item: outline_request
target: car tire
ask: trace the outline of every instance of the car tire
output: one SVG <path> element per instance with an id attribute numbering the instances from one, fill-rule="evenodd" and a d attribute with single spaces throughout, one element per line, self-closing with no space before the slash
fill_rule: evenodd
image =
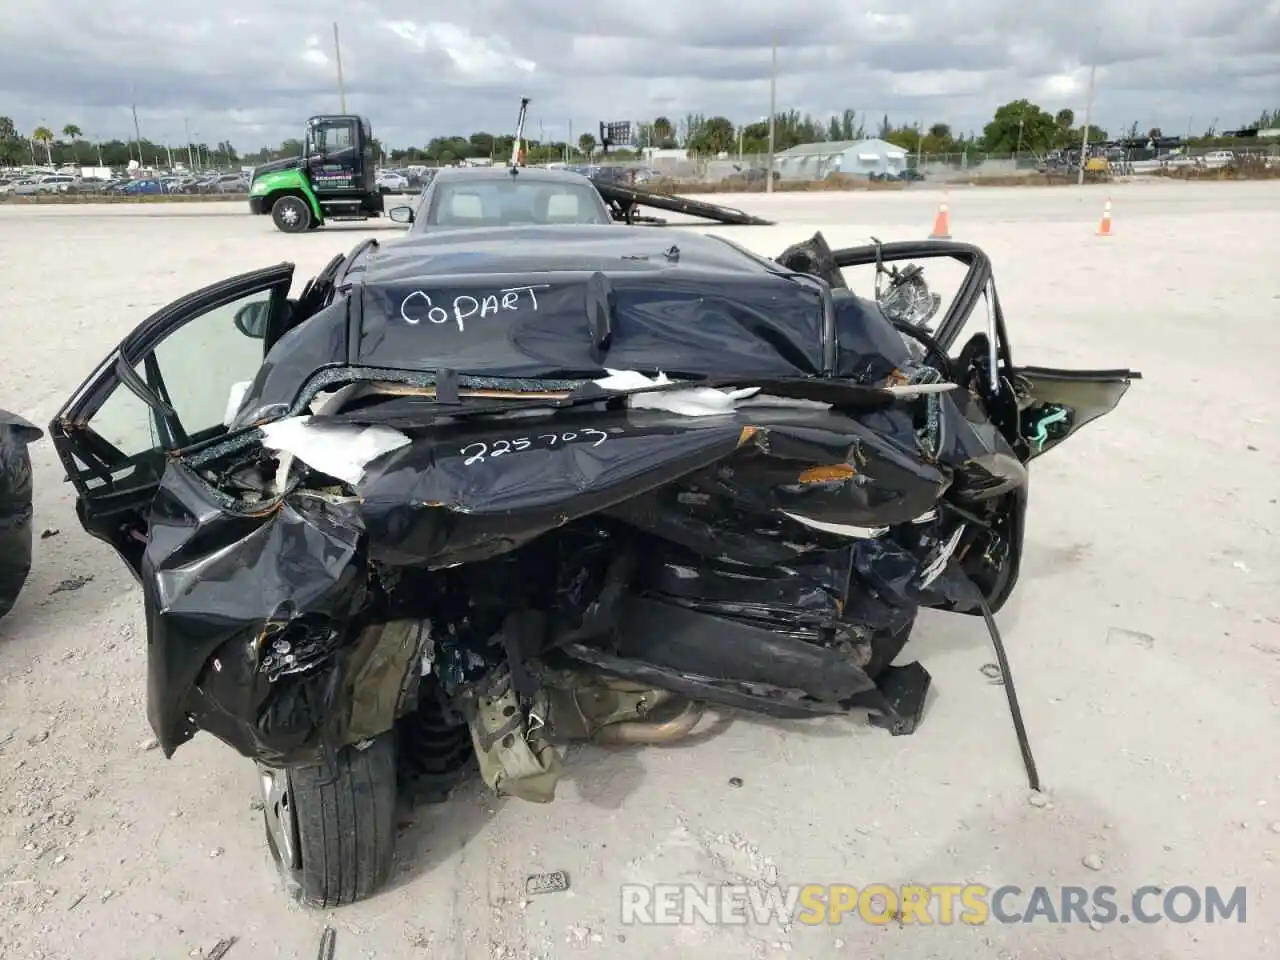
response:
<path id="1" fill-rule="evenodd" d="M 269 850 L 293 899 L 314 908 L 332 908 L 357 902 L 376 893 L 388 879 L 393 860 L 397 790 L 395 736 L 389 733 L 360 745 L 348 746 L 321 764 L 280 769 L 261 767 L 265 828 Z"/>
<path id="2" fill-rule="evenodd" d="M 283 232 L 294 233 L 307 231 L 312 220 L 312 215 L 308 205 L 302 198 L 291 195 L 285 195 L 277 199 L 273 204 L 271 210 L 271 216 L 276 227 Z"/>

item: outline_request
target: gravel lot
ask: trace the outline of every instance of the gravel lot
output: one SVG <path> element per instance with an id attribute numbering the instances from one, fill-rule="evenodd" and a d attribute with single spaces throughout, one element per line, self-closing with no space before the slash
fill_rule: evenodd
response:
<path id="1" fill-rule="evenodd" d="M 1113 188 L 1115 236 L 1094 235 L 1105 194 L 1094 188 L 952 190 L 952 234 L 992 254 L 1018 361 L 1055 366 L 1136 368 L 1145 373 L 1116 412 L 1037 464 L 1021 592 L 1000 618 L 1050 805 L 1031 806 L 1002 691 L 979 672 L 993 657 L 980 620 L 925 616 L 908 650 L 933 672 L 936 695 L 917 735 L 893 739 L 858 720 L 793 724 L 727 716 L 681 747 L 571 751 L 559 801 L 547 807 L 493 800 L 477 784 L 446 804 L 406 812 L 394 887 L 371 901 L 324 916 L 287 902 L 266 856 L 254 768 L 206 735 L 164 761 L 145 721 L 145 632 L 139 591 L 113 555 L 81 533 L 50 443 L 35 446 L 38 533 L 36 566 L 18 607 L 0 625 L 0 957 L 141 960 L 205 955 L 220 938 L 239 937 L 227 957 L 313 958 L 324 923 L 337 927 L 337 957 L 645 958 L 662 949 L 700 958 L 790 957 L 1272 959 L 1280 948 L 1280 506 L 1280 396 L 1274 371 L 1280 350 L 1280 184 L 1139 184 Z M 237 205 L 0 207 L 0 404 L 43 424 L 114 343 L 159 305 L 224 276 L 287 259 L 298 263 L 296 289 L 331 257 L 367 236 L 394 239 L 394 225 L 343 225 L 299 237 L 281 234 Z M 1249 886 L 1248 923 L 934 926 L 626 927 L 618 921 L 621 882 L 766 880 L 785 883 L 1109 884 L 1124 892 L 1143 885 Z M 822 228 L 834 246 L 927 235 L 938 192 L 716 197 L 787 224 L 723 232 L 767 255 Z M 567 869 L 573 892 L 521 900 L 526 874 Z"/>

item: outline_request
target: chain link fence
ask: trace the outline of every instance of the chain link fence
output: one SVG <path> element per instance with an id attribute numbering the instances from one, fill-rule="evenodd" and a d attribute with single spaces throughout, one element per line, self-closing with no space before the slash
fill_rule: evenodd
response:
<path id="1" fill-rule="evenodd" d="M 835 153 L 824 152 L 820 143 L 799 151 L 775 155 L 774 181 L 819 181 L 836 174 L 878 180 L 952 182 L 1074 172 L 1076 161 L 1055 153 L 1048 154 L 1025 151 L 1017 154 L 974 151 L 945 154 L 907 152 L 903 155 L 868 153 L 854 155 L 852 150 Z M 593 163 L 547 164 L 615 178 L 623 182 L 739 183 L 745 186 L 764 185 L 769 165 L 767 154 L 732 154 L 707 157 L 688 151 L 656 151 L 642 159 L 625 159 L 596 155 Z M 1280 142 L 1272 145 L 1241 148 L 1197 147 L 1157 156 L 1154 151 L 1107 150 L 1094 155 L 1112 176 L 1137 176 L 1186 167 L 1211 169 L 1245 161 L 1280 163 Z"/>

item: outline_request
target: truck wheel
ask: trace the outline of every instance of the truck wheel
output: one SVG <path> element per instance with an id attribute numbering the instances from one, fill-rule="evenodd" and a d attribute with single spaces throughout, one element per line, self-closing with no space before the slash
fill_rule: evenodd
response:
<path id="1" fill-rule="evenodd" d="M 348 904 L 370 897 L 386 882 L 393 860 L 396 790 L 395 738 L 386 733 L 363 746 L 348 746 L 322 764 L 284 769 L 259 766 L 262 782 L 265 825 L 269 850 L 283 876 L 290 895 L 309 907 L 330 908 Z"/>
<path id="2" fill-rule="evenodd" d="M 308 229 L 312 221 L 311 212 L 306 202 L 298 197 L 290 195 L 279 197 L 273 204 L 271 210 L 272 219 L 278 229 L 287 233 L 302 232 Z"/>

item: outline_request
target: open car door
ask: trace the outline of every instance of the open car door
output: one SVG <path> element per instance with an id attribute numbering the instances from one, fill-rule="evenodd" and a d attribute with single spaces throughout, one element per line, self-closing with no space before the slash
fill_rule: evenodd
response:
<path id="1" fill-rule="evenodd" d="M 1018 399 L 1021 438 L 1026 444 L 1027 460 L 1041 455 L 1059 444 L 1086 424 L 1114 410 L 1135 379 L 1142 379 L 1139 372 L 1126 369 L 1104 370 L 1078 370 L 1020 366 L 1014 370 L 1013 387 Z"/>
<path id="2" fill-rule="evenodd" d="M 171 303 L 143 321 L 97 368 L 50 423 L 50 436 L 77 494 L 77 513 L 86 531 L 114 546 L 137 576 L 147 538 L 147 513 L 169 456 L 223 435 L 245 388 L 258 372 L 265 351 L 290 319 L 289 294 L 295 265 L 284 263 L 220 281 Z"/>

